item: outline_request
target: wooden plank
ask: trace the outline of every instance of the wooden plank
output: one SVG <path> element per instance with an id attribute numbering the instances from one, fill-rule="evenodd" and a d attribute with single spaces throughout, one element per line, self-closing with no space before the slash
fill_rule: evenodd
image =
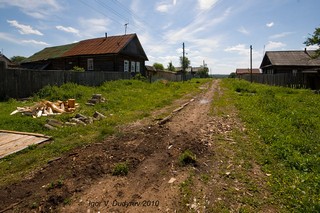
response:
<path id="1" fill-rule="evenodd" d="M 11 154 L 15 153 L 24 149 L 31 145 L 39 144 L 46 141 L 50 140 L 50 137 L 46 136 L 47 137 L 42 137 L 30 135 L 20 135 L 16 133 L 1 133 L 0 150 L 0 158 L 2 158 Z M 4 138 L 3 134 L 7 134 Z"/>
<path id="2" fill-rule="evenodd" d="M 47 136 L 42 134 L 36 133 L 22 132 L 17 131 L 5 130 L 0 130 L 0 133 L 11 133 L 15 134 L 28 135 L 36 136 L 41 137 L 46 137 L 50 138 L 50 136 Z"/>

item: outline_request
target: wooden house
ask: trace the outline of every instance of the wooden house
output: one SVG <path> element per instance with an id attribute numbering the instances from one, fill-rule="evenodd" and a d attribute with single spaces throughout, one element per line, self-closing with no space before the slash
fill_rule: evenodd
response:
<path id="1" fill-rule="evenodd" d="M 12 66 L 14 65 L 11 60 L 4 55 L 0 52 L 0 61 L 6 62 L 5 63 L 5 67 Z"/>
<path id="2" fill-rule="evenodd" d="M 300 79 L 307 88 L 316 89 L 320 89 L 320 57 L 316 55 L 316 51 L 310 51 L 305 49 L 300 51 L 267 51 L 265 54 L 260 67 L 263 74 L 274 74 L 272 75 L 281 74 L 287 74 Z"/>
<path id="3" fill-rule="evenodd" d="M 136 34 L 131 34 L 107 37 L 107 33 L 105 37 L 84 40 L 79 42 L 65 45 L 46 48 L 36 53 L 22 62 L 21 66 L 28 69 L 49 70 L 71 70 L 75 67 L 80 67 L 87 71 L 97 71 L 120 72 L 129 72 L 145 74 L 145 63 L 148 59 Z"/>
<path id="4" fill-rule="evenodd" d="M 320 57 L 315 58 L 315 51 L 307 51 L 306 49 L 303 51 L 267 51 L 265 54 L 260 67 L 262 69 L 262 73 L 265 74 L 290 73 L 318 73 L 320 70 Z"/>
<path id="5" fill-rule="evenodd" d="M 250 68 L 244 69 L 246 68 L 237 68 L 235 74 L 236 72 L 236 76 L 239 78 L 241 78 L 241 76 L 251 74 L 251 72 Z M 261 74 L 260 69 L 256 68 L 253 68 L 252 70 L 252 74 L 254 75 Z"/>

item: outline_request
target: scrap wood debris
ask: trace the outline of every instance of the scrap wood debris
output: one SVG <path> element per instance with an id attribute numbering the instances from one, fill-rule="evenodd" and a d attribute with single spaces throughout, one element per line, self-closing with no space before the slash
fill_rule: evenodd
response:
<path id="1" fill-rule="evenodd" d="M 94 106 L 94 105 L 99 103 L 103 103 L 107 100 L 100 94 L 93 94 L 91 98 L 91 99 L 88 100 L 86 104 L 86 105 L 90 106 Z"/>
<path id="2" fill-rule="evenodd" d="M 21 113 L 24 115 L 29 115 L 35 118 L 43 116 L 56 115 L 58 115 L 64 113 L 69 113 L 74 112 L 79 105 L 80 104 L 75 103 L 75 99 L 69 99 L 66 101 L 55 101 L 57 102 L 43 101 L 39 102 L 34 105 L 30 107 L 17 107 L 17 109 L 13 111 L 10 115 L 15 115 L 13 114 Z"/>
<path id="3" fill-rule="evenodd" d="M 52 130 L 54 130 L 60 127 L 67 126 L 75 126 L 80 125 L 85 126 L 89 124 L 91 124 L 95 121 L 101 120 L 107 117 L 101 113 L 96 111 L 93 115 L 92 117 L 83 115 L 81 114 L 76 114 L 74 117 L 70 118 L 68 122 L 64 122 L 64 123 L 58 120 L 54 119 L 47 119 L 47 123 L 44 126 L 49 129 Z"/>

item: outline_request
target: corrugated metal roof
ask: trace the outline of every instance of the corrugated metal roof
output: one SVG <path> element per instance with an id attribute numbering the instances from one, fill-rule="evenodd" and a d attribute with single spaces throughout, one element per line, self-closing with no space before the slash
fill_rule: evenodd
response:
<path id="1" fill-rule="evenodd" d="M 85 55 L 105 54 L 109 54 L 118 53 L 137 35 L 133 34 L 127 34 L 129 35 L 115 36 L 98 38 L 81 41 L 74 47 L 70 49 L 66 52 L 62 55 L 64 56 Z"/>
<path id="2" fill-rule="evenodd" d="M 264 58 L 267 57 L 270 61 L 272 65 L 277 66 L 320 66 L 320 57 L 316 58 L 313 58 L 314 54 L 315 56 L 315 51 L 267 51 Z M 264 59 L 261 65 L 261 67 L 268 65 Z"/>
<path id="3" fill-rule="evenodd" d="M 31 145 L 37 144 L 50 140 L 50 137 L 44 135 L 22 132 L 8 131 L 4 130 L 0 130 L 0 159 L 4 157 L 22 150 L 26 148 Z"/>
<path id="4" fill-rule="evenodd" d="M 84 40 L 76 43 L 59 46 L 51 47 L 46 48 L 23 61 L 23 63 L 52 59 L 60 57 L 64 57 L 82 55 L 86 55 L 109 54 L 115 54 L 120 52 L 132 39 L 136 37 L 136 34 L 128 34 L 126 35 L 114 36 L 97 38 Z"/>

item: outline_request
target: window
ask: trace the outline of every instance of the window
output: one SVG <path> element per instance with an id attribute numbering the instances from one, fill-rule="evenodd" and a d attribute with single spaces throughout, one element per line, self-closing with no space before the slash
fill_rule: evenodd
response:
<path id="1" fill-rule="evenodd" d="M 293 71 L 292 69 L 293 76 L 296 76 L 298 71 L 295 69 Z"/>
<path id="2" fill-rule="evenodd" d="M 124 72 L 129 72 L 129 62 L 130 61 L 126 60 L 124 62 Z"/>
<path id="3" fill-rule="evenodd" d="M 140 72 L 140 62 L 136 62 L 136 72 Z"/>
<path id="4" fill-rule="evenodd" d="M 94 68 L 93 59 L 87 59 L 87 70 L 94 70 Z"/>
<path id="5" fill-rule="evenodd" d="M 132 61 L 131 64 L 131 72 L 135 72 L 135 62 Z"/>

